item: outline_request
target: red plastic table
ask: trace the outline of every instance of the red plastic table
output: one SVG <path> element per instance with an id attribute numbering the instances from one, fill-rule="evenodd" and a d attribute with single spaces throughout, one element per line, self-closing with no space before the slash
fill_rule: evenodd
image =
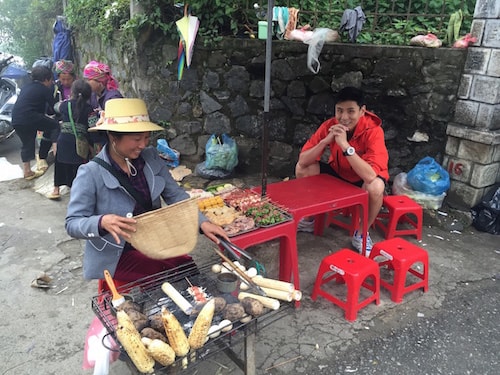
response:
<path id="1" fill-rule="evenodd" d="M 330 175 L 326 174 L 318 175 L 275 183 L 267 185 L 266 195 L 273 201 L 283 206 L 293 215 L 296 227 L 302 218 L 310 216 L 315 216 L 315 235 L 321 235 L 323 230 L 325 218 L 324 214 L 333 210 L 354 206 L 360 206 L 363 228 L 363 254 L 365 254 L 367 229 L 368 207 L 368 194 L 365 190 Z M 251 189 L 261 194 L 261 187 Z"/>
<path id="2" fill-rule="evenodd" d="M 325 213 L 337 209 L 359 205 L 362 213 L 363 228 L 363 249 L 365 249 L 368 211 L 368 193 L 364 190 L 330 175 L 324 174 L 270 184 L 267 187 L 267 195 L 271 200 L 287 209 L 293 216 L 293 221 L 266 228 L 262 228 L 232 237 L 231 241 L 243 248 L 262 243 L 278 238 L 280 239 L 280 269 L 279 278 L 284 281 L 293 282 L 296 289 L 300 290 L 296 234 L 299 221 L 304 217 L 315 216 L 315 235 L 321 235 L 324 227 Z M 260 188 L 251 189 L 260 194 Z"/>

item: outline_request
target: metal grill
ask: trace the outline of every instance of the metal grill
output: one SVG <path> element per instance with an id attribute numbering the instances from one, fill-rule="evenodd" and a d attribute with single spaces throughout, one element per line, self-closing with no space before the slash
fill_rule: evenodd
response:
<path id="1" fill-rule="evenodd" d="M 143 313 L 149 316 L 159 313 L 163 305 L 167 307 L 177 318 L 188 335 L 197 316 L 187 316 L 161 291 L 161 285 L 168 280 L 187 300 L 191 299 L 186 290 L 191 284 L 205 287 L 208 296 L 215 296 L 219 294 L 216 287 L 216 275 L 211 270 L 212 263 L 201 266 L 192 263 L 141 279 L 133 283 L 127 284 L 117 289 L 122 294 L 142 306 Z M 241 368 L 242 364 L 237 362 L 237 356 L 233 351 L 234 347 L 245 339 L 249 335 L 255 333 L 284 316 L 285 311 L 293 307 L 293 303 L 285 303 L 281 302 L 279 310 L 270 310 L 266 309 L 266 313 L 246 323 L 233 322 L 233 329 L 227 332 L 222 333 L 214 339 L 210 339 L 201 349 L 191 352 L 185 357 L 177 358 L 173 365 L 166 367 L 156 366 L 155 374 L 167 374 L 171 372 L 194 367 L 206 359 L 224 350 Z M 112 298 L 111 292 L 107 291 L 92 298 L 92 308 L 109 333 L 116 339 L 115 328 L 117 324 L 114 309 L 111 302 Z M 238 301 L 236 297 L 231 295 L 223 295 L 229 303 Z M 214 316 L 213 324 L 218 324 L 222 320 L 221 316 Z M 122 349 L 122 355 L 126 357 L 126 352 Z"/>

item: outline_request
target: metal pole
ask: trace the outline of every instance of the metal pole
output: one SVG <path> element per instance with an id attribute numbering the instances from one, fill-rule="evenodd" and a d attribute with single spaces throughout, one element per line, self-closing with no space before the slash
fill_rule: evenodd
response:
<path id="1" fill-rule="evenodd" d="M 267 13 L 267 36 L 266 43 L 265 66 L 264 104 L 263 126 L 262 131 L 262 178 L 261 195 L 265 197 L 267 188 L 267 175 L 269 151 L 269 115 L 270 91 L 271 74 L 272 52 L 272 19 L 274 3 L 274 0 L 268 0 Z"/>

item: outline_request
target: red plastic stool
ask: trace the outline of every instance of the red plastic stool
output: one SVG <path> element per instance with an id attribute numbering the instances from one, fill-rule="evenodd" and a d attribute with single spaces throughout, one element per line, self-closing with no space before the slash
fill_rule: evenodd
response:
<path id="1" fill-rule="evenodd" d="M 340 227 L 349 231 L 349 235 L 352 236 L 357 228 L 358 230 L 360 216 L 358 206 L 352 206 L 328 212 L 326 220 L 326 228 L 333 224 L 334 225 Z M 342 216 L 344 219 L 338 217 Z"/>
<path id="2" fill-rule="evenodd" d="M 382 278 L 380 280 L 380 285 L 391 292 L 391 300 L 397 303 L 402 302 L 404 294 L 417 289 L 422 288 L 425 293 L 428 289 L 428 276 L 429 270 L 428 253 L 423 249 L 401 238 L 394 238 L 392 239 L 379 242 L 374 245 L 370 254 L 370 258 L 373 259 L 378 256 L 382 256 L 386 259 L 378 263 L 380 268 L 387 265 L 394 273 L 393 284 Z M 408 273 L 415 276 L 420 280 L 406 286 L 406 281 Z M 421 272 L 412 268 L 413 264 L 422 262 L 423 271 Z"/>
<path id="3" fill-rule="evenodd" d="M 341 250 L 324 258 L 320 265 L 311 297 L 313 301 L 320 295 L 329 300 L 338 306 L 345 310 L 345 318 L 350 321 L 355 321 L 359 310 L 374 301 L 378 305 L 380 302 L 380 280 L 378 264 L 374 261 L 359 254 L 349 249 L 341 249 Z M 347 298 L 343 300 L 325 291 L 320 287 L 332 280 L 339 282 L 345 282 L 347 289 Z M 373 292 L 372 294 L 360 302 L 359 299 L 362 286 L 363 287 Z M 368 278 L 373 279 L 373 283 L 366 282 Z"/>
<path id="4" fill-rule="evenodd" d="M 414 235 L 420 240 L 422 238 L 423 210 L 421 206 L 409 197 L 404 195 L 393 195 L 383 197 L 383 206 L 389 211 L 379 213 L 374 223 L 376 228 L 377 227 L 381 229 L 386 239 L 390 239 L 397 236 Z M 412 228 L 398 229 L 398 224 L 404 224 L 404 223 L 408 224 Z"/>

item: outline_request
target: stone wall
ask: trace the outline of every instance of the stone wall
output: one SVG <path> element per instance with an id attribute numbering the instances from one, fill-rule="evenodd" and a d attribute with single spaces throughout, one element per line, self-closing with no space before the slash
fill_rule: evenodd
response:
<path id="1" fill-rule="evenodd" d="M 432 156 L 442 163 L 445 151 L 447 123 L 453 118 L 460 79 L 467 54 L 465 50 L 443 48 L 437 49 L 339 44 L 325 44 L 320 56 L 321 70 L 317 75 L 307 69 L 308 46 L 300 42 L 273 41 L 270 113 L 270 146 L 269 173 L 279 177 L 292 176 L 300 147 L 323 120 L 333 115 L 333 94 L 345 85 L 359 86 L 367 93 L 368 109 L 382 117 L 389 152 L 391 178 L 401 171 L 409 171 L 423 156 Z M 255 173 L 261 170 L 261 133 L 263 117 L 265 54 L 265 41 L 256 39 L 226 39 L 215 49 L 204 48 L 201 42 L 195 46 L 192 66 L 185 70 L 181 81 L 177 79 L 177 44 L 148 34 L 141 42 L 127 47 L 100 46 L 94 41 L 77 41 L 80 67 L 93 58 L 104 61 L 111 66 L 125 96 L 144 98 L 148 105 L 152 119 L 166 125 L 165 136 L 171 145 L 181 152 L 182 162 L 191 167 L 204 159 L 204 147 L 209 134 L 227 132 L 238 141 L 240 162 L 236 171 L 242 173 Z"/>
<path id="2" fill-rule="evenodd" d="M 471 33 L 477 38 L 477 42 L 469 48 L 463 74 L 459 88 L 455 114 L 447 128 L 448 136 L 445 161 L 452 181 L 450 196 L 452 200 L 470 207 L 478 203 L 489 190 L 494 189 L 495 184 L 500 182 L 500 2 L 489 0 L 477 0 Z"/>

